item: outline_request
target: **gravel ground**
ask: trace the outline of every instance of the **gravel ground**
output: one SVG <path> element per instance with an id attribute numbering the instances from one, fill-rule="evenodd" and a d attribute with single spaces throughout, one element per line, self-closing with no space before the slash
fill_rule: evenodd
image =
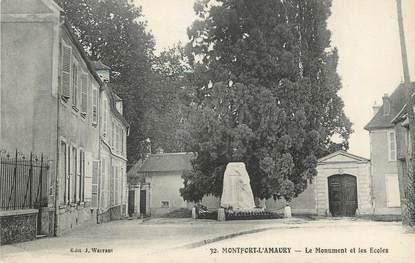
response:
<path id="1" fill-rule="evenodd" d="M 219 262 L 223 259 L 235 259 L 239 262 L 250 262 L 254 259 L 276 262 L 299 259 L 297 262 L 312 262 L 308 259 L 320 259 L 316 262 L 343 262 L 338 259 L 348 262 L 360 262 L 355 260 L 349 261 L 353 255 L 348 255 L 333 259 L 333 255 L 317 254 L 306 255 L 304 251 L 305 247 L 340 247 L 344 246 L 348 248 L 357 247 L 367 248 L 374 247 L 384 247 L 390 251 L 386 254 L 371 254 L 371 258 L 364 254 L 358 258 L 375 260 L 361 262 L 411 262 L 409 259 L 405 261 L 399 261 L 407 258 L 408 254 L 415 258 L 415 240 L 415 234 L 405 234 L 399 222 L 375 222 L 352 218 L 309 220 L 297 218 L 269 220 L 232 221 L 220 222 L 208 220 L 176 219 L 169 218 L 165 219 L 151 219 L 147 221 L 135 220 L 124 220 L 79 228 L 62 237 L 43 239 L 0 247 L 0 257 L 3 262 L 148 262 L 186 262 L 190 261 L 207 262 Z M 221 253 L 224 247 L 244 247 L 269 247 L 284 246 L 303 251 L 284 255 L 236 254 Z M 93 248 L 108 249 L 94 253 Z M 211 254 L 212 249 L 216 249 L 218 253 Z M 404 255 L 398 258 L 398 254 Z"/>

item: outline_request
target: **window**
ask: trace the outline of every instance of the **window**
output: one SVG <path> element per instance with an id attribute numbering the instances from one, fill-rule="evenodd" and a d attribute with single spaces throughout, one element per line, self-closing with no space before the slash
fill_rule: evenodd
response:
<path id="1" fill-rule="evenodd" d="M 71 156 L 72 156 L 70 146 L 68 146 L 67 155 L 67 167 L 68 167 L 66 176 L 67 174 L 65 185 L 65 203 L 68 204 L 70 203 L 70 198 L 71 180 L 71 172 L 73 168 L 72 169 Z"/>
<path id="2" fill-rule="evenodd" d="M 98 91 L 96 87 L 93 87 L 92 90 L 92 122 L 93 124 L 97 124 L 98 116 L 98 107 L 97 109 L 98 101 Z"/>
<path id="3" fill-rule="evenodd" d="M 121 127 L 121 133 L 120 135 L 121 139 L 120 137 L 121 141 L 121 154 L 125 153 L 124 152 L 124 131 Z"/>
<path id="4" fill-rule="evenodd" d="M 110 204 L 111 206 L 114 205 L 114 187 L 115 183 L 114 185 L 115 177 L 115 167 L 113 166 L 111 167 L 110 184 Z"/>
<path id="5" fill-rule="evenodd" d="M 396 161 L 396 140 L 395 133 L 394 131 L 390 131 L 389 133 L 388 131 L 388 155 L 389 161 Z"/>
<path id="6" fill-rule="evenodd" d="M 98 187 L 99 165 L 99 161 L 96 160 L 92 162 L 92 190 L 91 203 L 91 207 L 93 208 L 97 208 L 98 206 Z"/>
<path id="7" fill-rule="evenodd" d="M 114 121 L 112 121 L 112 131 L 110 144 L 113 150 L 114 149 L 115 149 L 116 142 L 115 140 L 115 136 L 116 130 Z"/>
<path id="8" fill-rule="evenodd" d="M 66 195 L 67 177 L 68 179 L 67 172 L 67 146 L 65 142 L 61 140 L 60 149 L 60 160 L 59 158 L 60 167 L 59 171 L 60 175 L 60 181 L 62 182 L 63 188 L 64 189 L 60 190 L 59 196 L 59 200 L 61 204 L 65 204 L 66 202 Z"/>
<path id="9" fill-rule="evenodd" d="M 85 173 L 85 152 L 82 150 L 80 150 L 79 155 L 79 171 L 80 169 L 78 180 L 79 180 L 78 185 L 79 185 L 78 192 L 79 190 L 78 197 L 79 197 L 78 201 L 80 202 L 84 202 L 84 191 Z"/>
<path id="10" fill-rule="evenodd" d="M 119 174 L 118 172 L 119 168 L 117 167 L 115 168 L 114 189 L 114 198 L 115 204 L 119 204 L 119 191 L 118 186 L 119 188 L 119 181 L 118 183 L 119 178 Z"/>
<path id="11" fill-rule="evenodd" d="M 386 175 L 386 188 L 387 202 L 387 206 L 390 207 L 400 207 L 400 198 L 399 185 L 398 176 L 395 174 L 388 174 L 390 175 Z"/>
<path id="12" fill-rule="evenodd" d="M 61 97 L 65 102 L 69 99 L 71 91 L 71 77 L 72 51 L 71 47 L 66 45 L 62 42 L 61 61 L 61 84 L 60 82 L 61 88 Z"/>
<path id="13" fill-rule="evenodd" d="M 76 202 L 78 198 L 77 193 L 77 188 L 80 186 L 76 184 L 80 181 L 78 180 L 77 180 L 79 176 L 78 166 L 77 159 L 78 161 L 77 150 L 74 146 L 72 149 L 72 158 L 73 164 L 72 169 L 73 167 L 72 177 L 72 187 L 71 191 L 72 195 L 72 202 Z"/>
<path id="14" fill-rule="evenodd" d="M 72 65 L 72 103 L 73 107 L 77 108 L 78 102 L 77 100 L 78 96 L 78 68 L 76 63 L 74 62 Z"/>
<path id="15" fill-rule="evenodd" d="M 103 100 L 103 117 L 102 115 L 103 121 L 103 137 L 106 137 L 107 135 L 107 101 L 105 100 Z"/>
<path id="16" fill-rule="evenodd" d="M 88 99 L 88 92 L 87 94 L 88 86 L 88 75 L 84 73 L 83 72 L 81 79 L 81 112 L 83 115 L 83 117 L 85 117 L 87 113 L 88 105 L 87 103 Z"/>
<path id="17" fill-rule="evenodd" d="M 164 208 L 169 208 L 169 201 L 161 201 L 161 207 Z"/>
<path id="18" fill-rule="evenodd" d="M 107 172 L 106 163 L 106 159 L 104 158 L 102 159 L 101 168 L 101 173 L 102 175 L 101 180 L 101 184 L 100 199 L 101 199 L 100 203 L 100 207 L 101 207 L 105 208 L 106 206 L 105 199 L 106 193 L 105 189 L 106 191 L 105 185 L 106 187 L 106 170 Z"/>

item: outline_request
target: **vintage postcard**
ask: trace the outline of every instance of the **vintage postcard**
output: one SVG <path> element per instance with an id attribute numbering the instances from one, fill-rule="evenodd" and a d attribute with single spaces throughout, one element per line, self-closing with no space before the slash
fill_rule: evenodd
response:
<path id="1" fill-rule="evenodd" d="M 415 263 L 415 1 L 410 0 L 1 0 L 0 5 L 0 230 L 0 263 L 47 262 L 354 262 Z"/>

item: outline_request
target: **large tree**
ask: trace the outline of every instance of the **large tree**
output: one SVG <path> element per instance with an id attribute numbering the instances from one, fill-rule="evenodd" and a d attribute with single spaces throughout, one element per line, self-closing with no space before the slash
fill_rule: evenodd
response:
<path id="1" fill-rule="evenodd" d="M 316 173 L 317 158 L 336 149 L 347 149 L 351 125 L 343 110 L 343 103 L 337 92 L 342 86 L 336 70 L 338 58 L 336 49 L 330 47 L 330 34 L 327 25 L 331 4 L 331 0 L 215 0 L 198 0 L 195 5 L 195 11 L 199 17 L 188 31 L 190 42 L 186 48 L 194 71 L 192 101 L 188 108 L 186 127 L 181 134 L 189 149 L 198 153 L 193 163 L 193 170 L 185 173 L 183 177 L 185 186 L 180 191 L 185 200 L 199 201 L 205 194 L 221 195 L 223 174 L 227 162 L 242 161 L 246 163 L 254 194 L 257 198 L 282 197 L 289 201 L 303 191 Z M 334 137 L 340 138 L 340 142 L 335 142 Z"/>

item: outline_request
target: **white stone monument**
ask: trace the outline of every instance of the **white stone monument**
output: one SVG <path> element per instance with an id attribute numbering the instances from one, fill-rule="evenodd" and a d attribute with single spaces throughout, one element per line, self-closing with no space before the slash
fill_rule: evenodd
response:
<path id="1" fill-rule="evenodd" d="M 249 176 L 244 163 L 242 162 L 232 162 L 227 165 L 225 170 L 223 184 L 223 190 L 221 200 L 221 207 L 228 209 L 239 210 L 253 210 L 255 206 L 253 194 L 251 189 Z"/>

